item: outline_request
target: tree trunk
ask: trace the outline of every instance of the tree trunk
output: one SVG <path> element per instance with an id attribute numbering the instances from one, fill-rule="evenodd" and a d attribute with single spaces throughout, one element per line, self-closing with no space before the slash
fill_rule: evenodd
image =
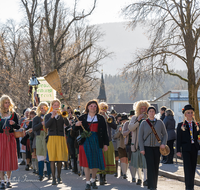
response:
<path id="1" fill-rule="evenodd" d="M 188 87 L 189 105 L 190 103 L 195 110 L 195 117 L 197 121 L 200 121 L 199 118 L 199 112 L 198 97 L 198 87 L 195 82 L 195 74 L 194 69 L 190 68 L 189 70 L 188 68 Z"/>

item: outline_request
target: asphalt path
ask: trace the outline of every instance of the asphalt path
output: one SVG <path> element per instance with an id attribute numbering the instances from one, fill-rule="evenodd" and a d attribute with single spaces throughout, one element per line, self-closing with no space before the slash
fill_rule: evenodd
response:
<path id="1" fill-rule="evenodd" d="M 54 186 L 51 185 L 51 180 L 48 181 L 46 177 L 42 182 L 38 181 L 38 176 L 32 173 L 32 170 L 28 171 L 25 171 L 25 166 L 19 166 L 19 170 L 12 172 L 11 182 L 13 186 L 13 188 L 11 189 L 27 190 L 48 189 L 53 190 L 57 189 L 70 190 L 84 190 L 85 188 L 85 179 L 84 177 L 80 177 L 69 170 L 62 170 L 61 176 L 63 183 L 58 185 Z M 107 175 L 107 179 L 108 183 L 104 186 L 99 186 L 99 182 L 97 182 L 98 188 L 100 190 L 142 190 L 147 189 L 147 187 L 139 186 L 134 183 L 131 182 L 131 177 L 129 171 L 128 174 L 128 179 L 122 179 L 122 177 L 115 178 L 113 175 Z M 157 190 L 166 190 L 170 189 L 177 190 L 183 190 L 186 188 L 185 187 L 184 183 L 176 180 L 170 179 L 160 176 L 159 175 L 158 182 L 158 186 Z M 195 186 L 194 190 L 200 190 L 200 186 Z"/>

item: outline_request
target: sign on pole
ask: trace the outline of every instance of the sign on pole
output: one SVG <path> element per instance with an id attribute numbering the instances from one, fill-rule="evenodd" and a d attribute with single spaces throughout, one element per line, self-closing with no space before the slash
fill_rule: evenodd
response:
<path id="1" fill-rule="evenodd" d="M 40 102 L 44 101 L 49 102 L 55 99 L 56 97 L 56 92 L 48 83 L 44 78 L 45 77 L 41 77 L 37 78 L 40 83 L 38 86 L 37 93 L 38 94 L 40 98 Z"/>

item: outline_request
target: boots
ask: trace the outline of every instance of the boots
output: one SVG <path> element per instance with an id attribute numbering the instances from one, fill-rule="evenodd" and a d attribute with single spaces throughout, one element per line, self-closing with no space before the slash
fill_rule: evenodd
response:
<path id="1" fill-rule="evenodd" d="M 102 174 L 100 174 L 100 178 L 99 182 L 100 180 L 100 185 L 104 185 L 105 184 L 104 179 Z"/>
<path id="2" fill-rule="evenodd" d="M 104 184 L 107 184 L 106 175 L 105 173 L 103 176 Z"/>

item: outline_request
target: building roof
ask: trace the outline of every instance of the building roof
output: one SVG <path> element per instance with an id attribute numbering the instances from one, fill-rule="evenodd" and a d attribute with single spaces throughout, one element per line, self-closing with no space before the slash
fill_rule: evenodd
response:
<path id="1" fill-rule="evenodd" d="M 101 81 L 99 95 L 97 98 L 98 99 L 101 101 L 101 100 L 106 102 L 106 98 L 107 100 L 106 96 L 105 87 L 103 75 L 103 71 L 101 77 Z"/>
<path id="2" fill-rule="evenodd" d="M 108 103 L 109 109 L 107 110 L 111 111 L 112 106 L 113 108 L 117 113 L 121 113 L 125 112 L 126 113 L 130 113 L 131 110 L 133 110 L 133 104 L 127 104 L 129 103 L 125 104 L 121 103 L 122 104 L 118 103 Z M 158 109 L 158 105 L 156 104 L 152 104 L 151 102 L 151 106 L 152 105 L 156 108 L 157 112 L 156 112 L 157 114 L 159 110 Z"/>

